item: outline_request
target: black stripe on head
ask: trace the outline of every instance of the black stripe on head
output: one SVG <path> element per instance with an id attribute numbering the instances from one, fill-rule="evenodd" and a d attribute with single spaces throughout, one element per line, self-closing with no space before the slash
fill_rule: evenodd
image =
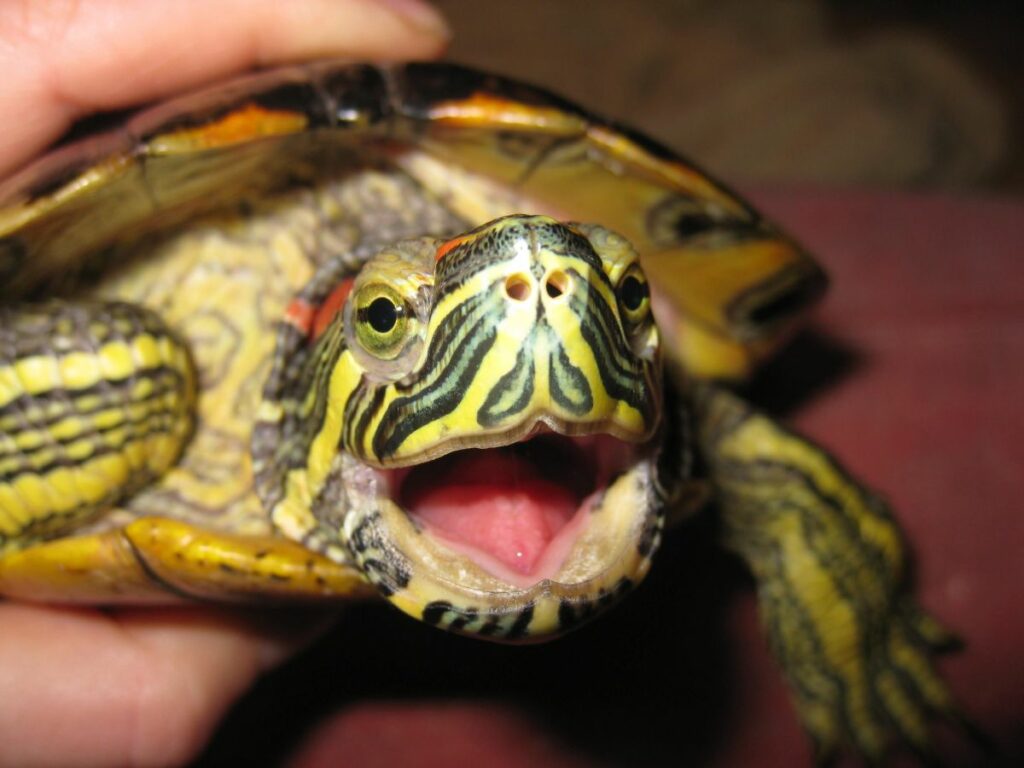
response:
<path id="1" fill-rule="evenodd" d="M 552 398 L 558 405 L 570 413 L 579 416 L 585 416 L 593 407 L 593 397 L 590 385 L 586 377 L 578 367 L 573 364 L 566 353 L 563 345 L 556 339 L 553 332 L 548 333 L 558 348 L 549 355 L 549 387 Z"/>
<path id="2" fill-rule="evenodd" d="M 469 298 L 449 314 L 438 327 L 426 356 L 431 366 L 421 371 L 420 380 L 432 383 L 408 396 L 396 398 L 388 407 L 374 435 L 372 445 L 375 455 L 382 460 L 394 455 L 402 443 L 415 431 L 455 410 L 481 368 L 483 360 L 495 342 L 497 334 L 492 292 Z"/>
<path id="3" fill-rule="evenodd" d="M 342 438 L 342 447 L 347 446 L 351 453 L 361 444 L 361 439 L 368 429 L 372 419 L 382 408 L 386 393 L 384 386 L 372 387 L 363 376 L 347 401 L 344 416 L 344 428 Z"/>
<path id="4" fill-rule="evenodd" d="M 487 269 L 497 263 L 505 261 L 513 251 L 514 242 L 523 237 L 522 227 L 506 227 L 494 228 L 492 223 L 479 228 L 486 231 L 473 237 L 464 236 L 467 240 L 453 248 L 438 262 L 435 274 L 435 303 L 478 273 Z"/>
<path id="5" fill-rule="evenodd" d="M 477 422 L 484 427 L 492 427 L 497 425 L 523 410 L 529 402 L 533 392 L 535 373 L 533 357 L 530 353 L 532 334 L 530 339 L 520 348 L 513 366 L 509 371 L 502 375 L 491 390 L 477 414 Z M 508 401 L 509 397 L 513 398 L 511 403 L 501 409 L 500 404 Z"/>
<path id="6" fill-rule="evenodd" d="M 577 259 L 583 262 L 592 270 L 606 280 L 603 262 L 588 239 L 572 229 L 564 225 L 533 227 L 537 237 L 537 245 L 539 250 L 548 250 L 566 259 Z"/>
<path id="7" fill-rule="evenodd" d="M 612 311 L 602 296 L 588 286 L 584 298 L 575 293 L 570 300 L 572 309 L 581 320 L 580 333 L 593 351 L 603 386 L 611 398 L 624 401 L 644 415 L 645 420 L 650 419 L 652 403 L 636 390 L 635 381 L 644 379 L 641 362 L 637 360 L 627 345 L 620 325 Z"/>

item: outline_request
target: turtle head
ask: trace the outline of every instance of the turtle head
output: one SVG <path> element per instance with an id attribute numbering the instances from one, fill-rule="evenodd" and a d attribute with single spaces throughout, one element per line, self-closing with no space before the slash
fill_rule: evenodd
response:
<path id="1" fill-rule="evenodd" d="M 345 554 L 400 609 L 433 625 L 498 639 L 542 638 L 564 631 L 597 613 L 644 576 L 660 535 L 664 495 L 656 475 L 661 444 L 662 389 L 658 331 L 651 317 L 649 290 L 635 250 L 621 237 L 598 226 L 562 223 L 540 216 L 513 216 L 496 220 L 450 240 L 422 239 L 402 242 L 368 261 L 351 286 L 342 311 L 327 333 L 336 335 L 334 361 L 319 386 L 327 393 L 324 422 L 336 421 L 319 470 L 325 479 L 311 506 L 321 530 L 335 531 Z M 316 474 L 316 438 L 307 473 Z"/>
<path id="2" fill-rule="evenodd" d="M 604 229 L 586 225 L 565 225 L 546 217 L 509 216 L 452 239 L 406 241 L 367 264 L 357 278 L 344 311 L 347 344 L 354 364 L 344 373 L 359 392 L 343 440 L 345 451 L 382 469 L 421 464 L 461 449 L 485 449 L 517 443 L 545 432 L 573 436 L 608 434 L 628 443 L 643 443 L 655 433 L 660 412 L 660 375 L 657 331 L 652 321 L 648 288 L 635 251 L 621 238 Z"/>

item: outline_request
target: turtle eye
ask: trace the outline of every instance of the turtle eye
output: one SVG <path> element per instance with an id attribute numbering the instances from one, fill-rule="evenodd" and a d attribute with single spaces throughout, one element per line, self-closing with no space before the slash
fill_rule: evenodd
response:
<path id="1" fill-rule="evenodd" d="M 379 358 L 390 360 L 398 356 L 404 345 L 410 326 L 410 309 L 404 300 L 391 286 L 384 284 L 370 284 L 361 288 L 355 298 L 355 310 L 354 315 L 355 335 L 359 343 L 366 351 Z"/>
<path id="2" fill-rule="evenodd" d="M 366 318 L 371 328 L 378 334 L 386 334 L 393 330 L 399 320 L 399 309 L 389 298 L 381 296 L 374 299 L 366 310 Z"/>
<path id="3" fill-rule="evenodd" d="M 621 279 L 616 290 L 621 310 L 628 326 L 634 328 L 645 321 L 650 315 L 650 297 L 648 283 L 639 265 L 634 264 L 626 272 Z"/>

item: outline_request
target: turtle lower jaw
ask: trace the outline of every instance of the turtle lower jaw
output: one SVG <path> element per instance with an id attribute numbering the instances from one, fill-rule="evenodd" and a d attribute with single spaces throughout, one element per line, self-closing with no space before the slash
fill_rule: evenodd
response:
<path id="1" fill-rule="evenodd" d="M 604 434 L 576 437 L 545 433 L 528 440 L 495 448 L 465 450 L 410 468 L 379 470 L 342 453 L 341 481 L 347 504 L 340 526 L 347 553 L 353 563 L 399 609 L 430 624 L 466 634 L 496 640 L 535 641 L 554 637 L 599 614 L 644 577 L 661 535 L 663 500 L 655 474 L 660 441 L 630 444 Z M 516 539 L 535 548 L 517 550 Z M 518 512 L 525 512 L 527 524 L 515 520 Z"/>
<path id="2" fill-rule="evenodd" d="M 418 466 L 387 471 L 391 498 L 408 516 L 416 530 L 439 545 L 467 558 L 476 566 L 515 589 L 527 589 L 541 581 L 557 579 L 611 481 L 636 463 L 639 447 L 604 434 L 573 437 L 540 428 L 521 441 L 499 447 L 456 451 Z"/>

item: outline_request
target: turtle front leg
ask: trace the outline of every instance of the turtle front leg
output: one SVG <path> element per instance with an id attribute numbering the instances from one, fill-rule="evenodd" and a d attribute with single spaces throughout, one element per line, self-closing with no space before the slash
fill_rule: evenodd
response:
<path id="1" fill-rule="evenodd" d="M 851 746 L 872 762 L 882 759 L 894 733 L 923 758 L 932 756 L 928 719 L 938 716 L 965 723 L 948 689 L 933 667 L 932 652 L 952 645 L 953 637 L 918 607 L 902 586 L 906 554 L 900 530 L 886 505 L 847 474 L 824 450 L 788 431 L 727 391 L 700 383 L 691 390 L 698 444 L 716 494 L 726 545 L 745 560 L 756 578 L 760 611 L 773 650 L 787 678 L 802 723 L 814 740 L 818 759 L 827 760 L 842 744 Z"/>
<path id="2" fill-rule="evenodd" d="M 193 428 L 196 374 L 187 350 L 153 312 L 138 306 L 115 302 L 50 302 L 0 307 L 0 554 L 73 530 L 156 478 L 176 462 Z"/>

